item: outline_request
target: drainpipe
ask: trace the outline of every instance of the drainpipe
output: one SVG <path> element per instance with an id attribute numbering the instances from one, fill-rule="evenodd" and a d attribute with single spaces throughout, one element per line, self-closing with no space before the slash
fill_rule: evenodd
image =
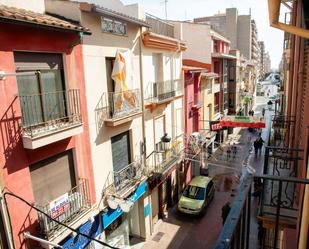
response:
<path id="1" fill-rule="evenodd" d="M 142 27 L 140 27 L 139 33 L 140 31 L 139 38 L 139 55 L 140 73 L 140 87 L 141 95 L 142 113 L 142 127 L 143 145 L 143 161 L 145 168 L 146 166 L 146 141 L 145 122 L 145 115 L 144 96 L 144 86 L 143 73 L 143 69 L 142 50 Z M 148 174 L 148 170 L 146 168 L 145 173 Z"/>
<path id="2" fill-rule="evenodd" d="M 10 249 L 15 249 L 13 241 L 13 237 L 11 231 L 11 225 L 9 219 L 8 213 L 7 210 L 7 206 L 5 201 L 1 192 L 0 193 L 0 214 L 2 221 L 3 219 L 5 233 L 7 241 L 8 247 Z"/>

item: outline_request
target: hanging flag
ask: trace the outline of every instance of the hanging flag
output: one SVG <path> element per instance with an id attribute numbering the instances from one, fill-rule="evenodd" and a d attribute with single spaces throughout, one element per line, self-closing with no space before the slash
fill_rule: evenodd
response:
<path id="1" fill-rule="evenodd" d="M 114 108 L 114 115 L 118 114 L 125 111 L 135 109 L 137 106 L 137 98 L 135 94 L 132 90 L 133 81 L 132 68 L 132 62 L 131 51 L 121 50 L 117 50 L 116 55 L 115 61 L 111 77 L 115 83 L 115 90 L 113 102 Z"/>

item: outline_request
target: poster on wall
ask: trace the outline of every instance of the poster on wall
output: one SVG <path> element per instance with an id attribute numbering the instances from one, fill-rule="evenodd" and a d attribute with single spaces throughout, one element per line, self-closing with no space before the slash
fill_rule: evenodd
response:
<path id="1" fill-rule="evenodd" d="M 65 213 L 65 211 L 69 209 L 70 207 L 69 198 L 68 193 L 66 193 L 63 195 L 51 202 L 49 206 L 50 206 L 51 217 L 55 219 L 56 218 Z"/>
<path id="2" fill-rule="evenodd" d="M 130 50 L 117 50 L 115 60 L 111 77 L 114 80 L 115 92 L 112 102 L 114 112 L 113 115 L 115 116 L 123 114 L 125 112 L 129 112 L 136 111 L 140 105 L 140 99 L 138 93 L 134 91 L 133 71 L 132 54 Z"/>

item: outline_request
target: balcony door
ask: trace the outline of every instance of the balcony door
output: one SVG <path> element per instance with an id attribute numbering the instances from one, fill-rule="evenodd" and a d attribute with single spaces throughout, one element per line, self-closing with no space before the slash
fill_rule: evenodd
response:
<path id="1" fill-rule="evenodd" d="M 51 120 L 57 120 L 66 116 L 66 99 L 64 83 L 62 58 L 62 54 L 31 53 L 26 52 L 15 52 L 14 55 L 17 77 L 18 91 L 20 98 L 24 126 L 28 126 L 39 125 Z"/>

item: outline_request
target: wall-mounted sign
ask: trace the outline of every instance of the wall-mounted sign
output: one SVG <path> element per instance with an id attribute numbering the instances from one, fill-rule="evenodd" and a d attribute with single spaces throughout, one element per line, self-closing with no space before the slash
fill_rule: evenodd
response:
<path id="1" fill-rule="evenodd" d="M 61 196 L 55 200 L 50 203 L 50 208 L 51 216 L 52 218 L 56 218 L 63 214 L 67 210 L 69 209 L 70 205 L 69 201 L 69 197 L 68 193 L 65 193 L 65 194 Z"/>
<path id="2" fill-rule="evenodd" d="M 222 127 L 219 120 L 217 121 L 210 121 L 210 131 L 215 131 L 223 129 L 222 128 Z"/>
<path id="3" fill-rule="evenodd" d="M 221 126 L 224 127 L 235 127 L 254 128 L 265 128 L 265 120 L 262 118 L 258 116 L 225 116 L 220 122 Z"/>

